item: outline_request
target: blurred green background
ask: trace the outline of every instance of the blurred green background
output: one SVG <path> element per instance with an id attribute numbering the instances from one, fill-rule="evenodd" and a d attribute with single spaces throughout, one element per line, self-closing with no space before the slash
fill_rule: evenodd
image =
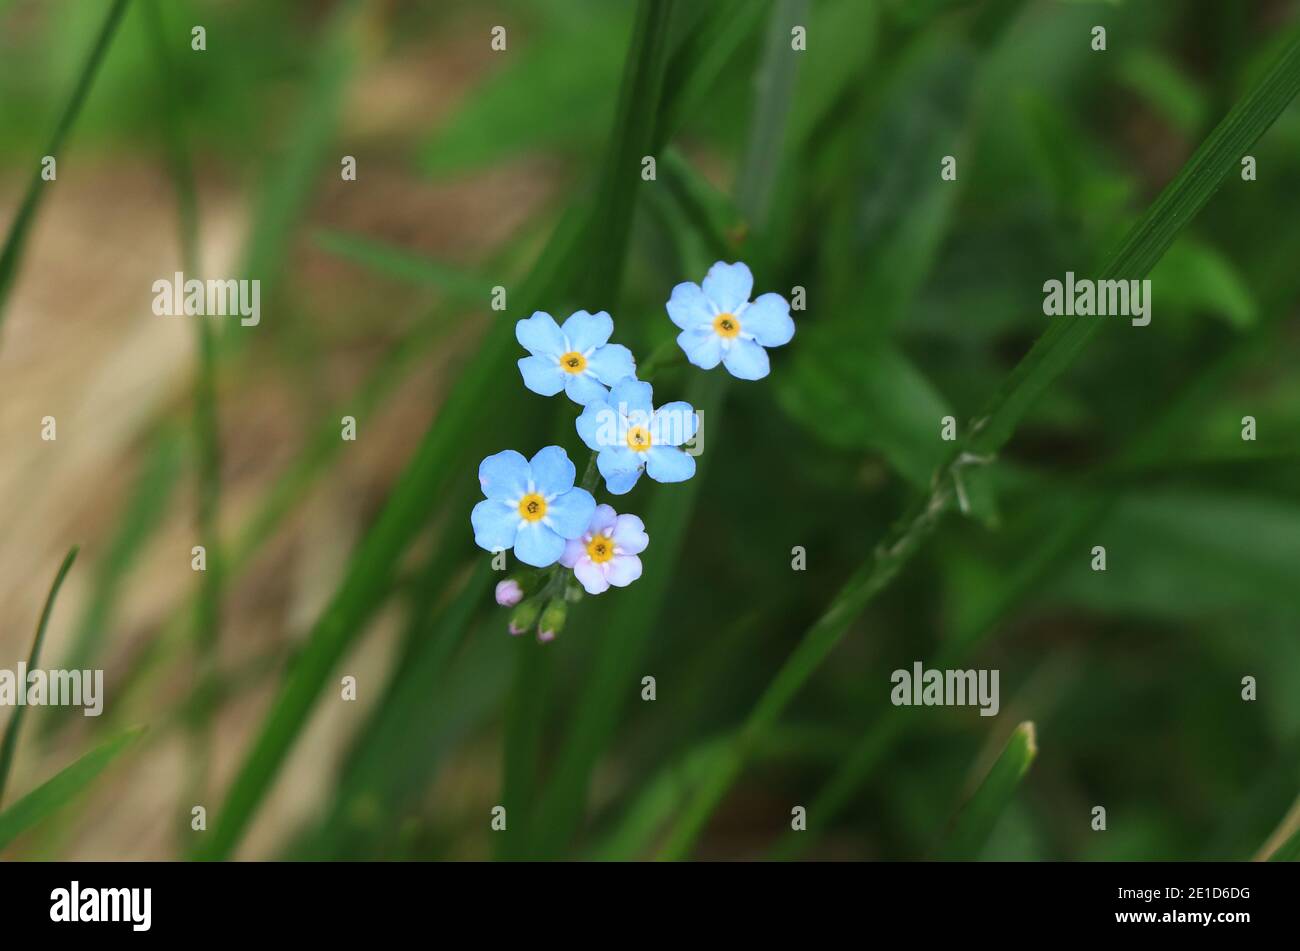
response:
<path id="1" fill-rule="evenodd" d="M 9 241 L 14 284 L 0 293 L 0 667 L 25 659 L 49 584 L 69 544 L 82 546 L 43 643 L 43 665 L 104 668 L 107 712 L 99 720 L 34 708 L 19 740 L 6 805 L 130 727 L 148 729 L 13 838 L 5 858 L 434 858 L 1246 859 L 1300 826 L 1300 677 L 1300 331 L 1300 107 L 1290 105 L 1255 146 L 1256 181 L 1234 170 L 1154 268 L 1151 326 L 1114 318 L 1029 410 L 995 460 L 959 469 L 968 512 L 947 496 L 948 514 L 802 680 L 772 682 L 904 511 L 947 485 L 941 418 L 955 416 L 961 436 L 1050 322 L 1041 312 L 1044 281 L 1092 272 L 1295 35 L 1300 6 L 1291 0 L 1110 2 L 899 0 L 428 2 L 131 0 L 115 29 L 27 235 Z M 807 293 L 795 338 L 756 384 L 682 366 L 655 378 L 656 402 L 685 398 L 706 411 L 700 475 L 682 486 L 643 482 L 617 506 L 645 517 L 651 538 L 641 581 L 576 605 L 555 644 L 510 638 L 468 523 L 482 456 L 558 443 L 583 465 L 572 405 L 524 390 L 512 322 L 534 311 L 606 310 L 640 359 L 676 334 L 662 307 L 671 289 L 720 259 L 748 261 L 760 292 Z M 113 4 L 106 0 L 0 0 L 0 226 L 8 229 Z M 149 285 L 178 271 L 262 280 L 262 325 L 155 318 Z M 890 706 L 891 672 L 914 664 L 1000 670 L 1001 712 Z M 1020 721 L 1036 724 L 1037 756 L 1022 781 L 969 799 Z M 214 559 L 202 576 L 190 571 L 191 545 L 204 543 Z M 60 419 L 57 443 L 39 440 L 44 415 Z M 338 438 L 343 415 L 357 418 L 357 441 Z M 357 158 L 357 181 L 340 179 L 342 156 Z M 357 701 L 340 698 L 342 677 L 357 677 Z M 494 286 L 507 288 L 506 312 L 489 308 Z M 790 830 L 794 807 L 807 808 L 808 830 Z M 1090 570 L 1095 545 L 1106 547 L 1107 571 Z"/>

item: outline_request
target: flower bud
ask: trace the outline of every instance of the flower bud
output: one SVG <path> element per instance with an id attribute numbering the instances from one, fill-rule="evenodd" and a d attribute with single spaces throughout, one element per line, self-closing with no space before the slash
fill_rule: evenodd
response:
<path id="1" fill-rule="evenodd" d="M 513 578 L 508 578 L 495 585 L 495 597 L 498 604 L 504 607 L 512 607 L 516 605 L 523 599 L 524 593 L 522 588 L 517 580 Z"/>
<path id="2" fill-rule="evenodd" d="M 542 606 L 539 600 L 528 600 L 518 605 L 511 616 L 508 629 L 512 635 L 520 635 L 532 627 L 536 622 Z"/>
<path id="3" fill-rule="evenodd" d="M 538 640 L 542 642 L 552 641 L 563 628 L 567 617 L 567 605 L 564 599 L 554 599 L 547 604 L 545 609 L 541 614 L 539 625 Z"/>

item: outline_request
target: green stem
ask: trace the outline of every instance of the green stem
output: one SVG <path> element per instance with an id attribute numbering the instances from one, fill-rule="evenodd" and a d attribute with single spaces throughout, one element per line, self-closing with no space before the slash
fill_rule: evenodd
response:
<path id="1" fill-rule="evenodd" d="M 1054 322 L 1012 372 L 997 394 L 937 472 L 930 495 L 918 502 L 877 547 L 874 558 L 857 569 L 815 624 L 810 628 L 749 715 L 725 757 L 720 758 L 660 853 L 662 859 L 689 857 L 707 821 L 740 772 L 756 737 L 767 730 L 835 647 L 867 604 L 892 581 L 935 529 L 951 503 L 954 478 L 970 453 L 990 457 L 1010 439 L 1019 421 L 1047 387 L 1067 369 L 1104 324 L 1097 321 Z M 1227 174 L 1236 168 L 1239 157 L 1263 134 L 1300 91 L 1300 40 L 1293 39 L 1256 87 L 1223 120 L 1099 269 L 1102 279 L 1140 279 L 1150 272 L 1184 226 L 1202 209 Z"/>

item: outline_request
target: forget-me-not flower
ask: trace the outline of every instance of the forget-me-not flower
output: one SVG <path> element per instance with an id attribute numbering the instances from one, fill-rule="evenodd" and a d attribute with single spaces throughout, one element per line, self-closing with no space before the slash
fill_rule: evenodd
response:
<path id="1" fill-rule="evenodd" d="M 768 375 L 770 367 L 766 348 L 783 345 L 792 339 L 795 330 L 787 301 L 778 294 L 767 292 L 750 303 L 749 297 L 753 286 L 753 274 L 744 263 L 727 264 L 720 261 L 711 266 L 701 285 L 685 282 L 675 286 L 666 307 L 669 317 L 682 330 L 676 339 L 690 363 L 703 369 L 713 369 L 721 361 L 732 376 L 755 381 Z"/>
<path id="2" fill-rule="evenodd" d="M 695 460 L 679 447 L 693 438 L 698 428 L 696 411 L 686 402 L 667 403 L 655 411 L 652 406 L 652 386 L 648 383 L 628 378 L 613 387 L 608 397 L 588 403 L 576 421 L 577 431 L 587 446 L 597 453 L 597 466 L 611 494 L 620 495 L 629 492 L 645 470 L 653 480 L 661 482 L 682 482 L 695 474 Z"/>
<path id="3" fill-rule="evenodd" d="M 496 552 L 513 548 L 516 556 L 523 563 L 540 568 L 554 564 L 564 552 L 566 540 L 577 538 L 586 531 L 595 508 L 595 501 L 587 490 L 574 486 L 575 467 L 561 447 L 551 445 L 541 450 L 530 460 L 512 449 L 484 458 L 479 469 L 479 480 L 486 499 L 475 506 L 471 515 L 476 544 L 489 551 Z"/>
<path id="4" fill-rule="evenodd" d="M 604 504 L 597 506 L 586 532 L 577 539 L 569 540 L 559 563 L 573 570 L 576 577 L 588 594 L 596 595 L 605 591 L 611 586 L 626 587 L 642 575 L 642 566 L 638 555 L 648 547 L 649 540 L 641 519 L 636 515 L 616 513 L 612 506 Z"/>
<path id="5" fill-rule="evenodd" d="M 604 311 L 594 314 L 581 310 L 574 313 L 559 327 L 549 314 L 539 311 L 515 324 L 517 341 L 532 354 L 517 361 L 527 389 L 544 396 L 554 396 L 562 390 L 576 403 L 584 405 L 608 395 L 608 387 L 635 374 L 635 364 L 631 352 L 622 345 L 607 343 L 613 331 L 613 319 Z"/>

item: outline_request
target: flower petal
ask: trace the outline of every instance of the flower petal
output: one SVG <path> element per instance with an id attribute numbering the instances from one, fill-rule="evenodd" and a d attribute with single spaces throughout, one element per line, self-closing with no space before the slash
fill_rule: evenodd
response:
<path id="1" fill-rule="evenodd" d="M 614 527 L 619 517 L 613 507 L 607 504 L 600 504 L 596 508 L 588 527 L 588 531 L 592 534 L 602 533 Z"/>
<path id="2" fill-rule="evenodd" d="M 618 495 L 626 494 L 636 484 L 643 468 L 640 456 L 625 446 L 602 449 L 597 458 L 597 467 L 605 481 L 607 489 L 613 494 Z"/>
<path id="3" fill-rule="evenodd" d="M 742 330 L 754 337 L 757 343 L 765 347 L 772 347 L 784 345 L 792 339 L 795 331 L 794 322 L 790 315 L 788 302 L 777 293 L 764 293 L 745 309 L 741 318 Z"/>
<path id="4" fill-rule="evenodd" d="M 525 385 L 529 390 L 544 396 L 554 396 L 564 389 L 564 374 L 555 358 L 548 356 L 530 356 L 517 361 Z"/>
<path id="5" fill-rule="evenodd" d="M 749 268 L 742 262 L 729 264 L 719 261 L 711 267 L 702 284 L 703 292 L 720 312 L 732 313 L 749 301 L 753 285 L 753 277 Z"/>
<path id="6" fill-rule="evenodd" d="M 607 389 L 599 383 L 593 375 L 585 374 L 564 374 L 567 378 L 563 384 L 566 395 L 576 403 L 583 406 L 599 400 L 604 400 L 608 394 Z"/>
<path id="7" fill-rule="evenodd" d="M 471 522 L 474 532 L 475 542 L 479 547 L 492 552 L 507 550 L 514 546 L 520 518 L 516 508 L 504 501 L 495 499 L 486 499 L 476 504 L 471 513 Z"/>
<path id="8" fill-rule="evenodd" d="M 580 537 L 574 539 L 570 539 L 566 541 L 564 550 L 559 559 L 559 563 L 565 567 L 572 568 L 582 559 L 586 557 L 586 548 Z"/>
<path id="9" fill-rule="evenodd" d="M 531 566 L 541 568 L 548 567 L 556 562 L 565 550 L 565 540 L 541 522 L 526 523 L 519 528 L 514 545 L 515 556 L 522 562 Z"/>
<path id="10" fill-rule="evenodd" d="M 646 471 L 654 481 L 666 483 L 681 482 L 689 479 L 695 474 L 696 468 L 695 459 L 679 449 L 666 446 L 654 446 L 646 453 L 647 459 Z"/>
<path id="11" fill-rule="evenodd" d="M 585 558 L 575 565 L 574 574 L 588 594 L 601 594 L 609 588 L 609 582 L 600 566 L 595 565 L 590 559 Z"/>
<path id="12" fill-rule="evenodd" d="M 683 401 L 675 401 L 661 406 L 655 412 L 651 429 L 653 445 L 680 446 L 694 437 L 699 427 L 698 415 L 691 405 Z"/>
<path id="13" fill-rule="evenodd" d="M 611 390 L 608 402 L 623 416 L 630 418 L 636 413 L 644 414 L 647 426 L 652 412 L 653 389 L 650 383 L 632 379 L 626 379 L 614 386 Z"/>
<path id="14" fill-rule="evenodd" d="M 617 516 L 612 535 L 612 539 L 622 554 L 635 555 L 639 554 L 647 548 L 649 542 L 648 535 L 644 529 L 644 523 L 638 516 L 631 514 L 622 514 Z"/>
<path id="15" fill-rule="evenodd" d="M 527 490 L 527 484 L 530 477 L 529 464 L 522 454 L 513 450 L 507 450 L 487 457 L 481 462 L 478 473 L 480 485 L 484 494 L 490 499 L 507 500 L 518 500 Z"/>
<path id="16" fill-rule="evenodd" d="M 767 376 L 770 370 L 769 358 L 765 350 L 754 341 L 737 338 L 724 354 L 723 361 L 727 370 L 735 377 L 748 380 L 756 380 Z"/>
<path id="17" fill-rule="evenodd" d="M 532 479 L 536 490 L 546 496 L 566 491 L 574 486 L 576 473 L 575 465 L 569 458 L 565 450 L 558 446 L 548 446 L 536 453 L 529 462 Z"/>
<path id="18" fill-rule="evenodd" d="M 569 349 L 584 353 L 595 348 L 604 346 L 608 341 L 613 331 L 613 322 L 611 316 L 603 310 L 593 315 L 584 309 L 572 314 L 562 325 L 561 330 L 568 341 Z"/>
<path id="19" fill-rule="evenodd" d="M 717 312 L 699 285 L 689 282 L 684 282 L 675 286 L 665 306 L 671 321 L 683 331 L 701 325 L 709 326 Z"/>
<path id="20" fill-rule="evenodd" d="M 594 498 L 587 490 L 580 488 L 573 488 L 549 502 L 544 521 L 551 529 L 564 539 L 574 539 L 586 532 L 595 508 Z"/>
<path id="21" fill-rule="evenodd" d="M 642 565 L 640 559 L 634 555 L 619 555 L 611 559 L 606 565 L 606 577 L 608 584 L 620 587 L 625 587 L 640 577 L 642 573 Z"/>
<path id="22" fill-rule="evenodd" d="M 548 313 L 537 311 L 530 318 L 522 319 L 516 323 L 516 338 L 521 345 L 534 355 L 558 357 L 564 352 L 564 335 L 554 319 Z"/>
<path id="23" fill-rule="evenodd" d="M 617 416 L 606 400 L 598 400 L 587 404 L 577 418 L 575 422 L 577 433 L 589 449 L 599 450 L 605 442 L 613 446 L 617 433 Z"/>
<path id="24" fill-rule="evenodd" d="M 698 327 L 683 331 L 677 338 L 677 343 L 681 347 L 690 363 L 702 369 L 714 369 L 722 359 L 721 339 L 710 327 Z"/>
<path id="25" fill-rule="evenodd" d="M 632 352 L 626 347 L 615 343 L 598 348 L 588 359 L 587 370 L 606 386 L 611 386 L 629 377 L 635 377 L 636 367 Z"/>

